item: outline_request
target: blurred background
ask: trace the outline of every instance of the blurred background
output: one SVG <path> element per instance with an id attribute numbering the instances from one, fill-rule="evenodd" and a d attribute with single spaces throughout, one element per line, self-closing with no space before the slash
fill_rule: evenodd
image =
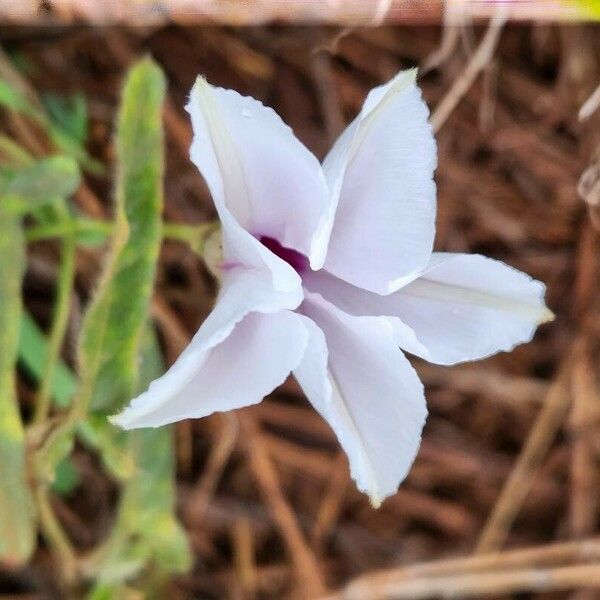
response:
<path id="1" fill-rule="evenodd" d="M 66 592 L 51 544 L 41 535 L 27 563 L 0 562 L 0 598 L 294 598 L 343 597 L 357 599 L 459 597 L 600 599 L 600 543 L 598 539 L 600 282 L 600 118 L 598 86 L 600 82 L 600 29 L 594 24 L 508 24 L 499 17 L 486 22 L 434 26 L 326 27 L 258 26 L 246 28 L 163 25 L 144 28 L 46 27 L 1 27 L 0 75 L 41 103 L 54 122 L 77 131 L 86 156 L 83 182 L 73 199 L 79 213 L 91 219 L 108 219 L 112 212 L 115 160 L 114 127 L 125 71 L 148 52 L 167 74 L 167 99 L 164 112 L 166 146 L 164 221 L 192 225 L 216 217 L 206 186 L 187 156 L 192 132 L 183 107 L 196 75 L 259 99 L 275 109 L 319 159 L 360 108 L 368 90 L 407 67 L 420 66 L 419 82 L 431 111 L 439 148 L 437 250 L 483 253 L 529 273 L 548 285 L 547 302 L 557 319 L 541 327 L 531 343 L 481 362 L 448 368 L 412 361 L 426 385 L 430 413 L 418 459 L 399 492 L 375 511 L 350 481 L 346 459 L 330 430 L 290 380 L 263 403 L 246 411 L 245 426 L 234 412 L 174 426 L 176 513 L 189 542 L 189 567 L 165 568 L 146 556 L 129 574 L 112 565 L 113 584 L 91 595 L 95 573 L 86 569 L 114 526 L 121 488 L 89 446 L 78 441 L 50 497 L 50 505 L 80 564 L 78 585 Z M 151 310 L 165 364 L 172 364 L 211 309 L 217 286 L 190 246 L 168 239 L 162 246 Z M 61 251 L 56 241 L 29 240 L 23 289 L 25 310 L 45 333 L 52 318 Z M 76 252 L 76 274 L 62 355 L 66 368 L 75 368 L 74 351 L 84 309 L 100 273 L 105 246 L 83 245 Z M 1 133 L 33 151 L 40 139 L 27 120 L 5 104 L 0 111 Z M 18 394 L 23 420 L 30 417 L 37 386 L 31 367 L 19 361 Z M 536 548 L 516 555 L 514 548 Z"/>

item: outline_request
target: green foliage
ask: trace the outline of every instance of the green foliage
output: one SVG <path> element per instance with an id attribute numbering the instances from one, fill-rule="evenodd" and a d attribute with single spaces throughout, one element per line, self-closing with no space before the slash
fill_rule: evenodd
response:
<path id="1" fill-rule="evenodd" d="M 0 179 L 0 193 L 2 197 L 2 205 L 4 209 L 16 214 L 22 214 L 36 210 L 45 205 L 59 202 L 72 195 L 79 185 L 80 181 L 79 169 L 76 161 L 69 157 L 60 155 L 37 161 L 21 169 L 12 171 L 5 170 Z"/>
<path id="2" fill-rule="evenodd" d="M 28 313 L 23 313 L 21 320 L 19 347 L 19 361 L 21 365 L 33 379 L 39 381 L 42 377 L 44 366 L 48 359 L 48 344 L 43 333 L 35 321 Z M 63 408 L 67 407 L 70 403 L 77 385 L 76 378 L 63 362 L 59 361 L 54 372 L 51 385 L 51 395 L 57 405 Z"/>
<path id="3" fill-rule="evenodd" d="M 73 140 L 84 146 L 88 136 L 88 120 L 87 105 L 84 97 L 81 93 L 66 97 L 55 93 L 46 93 L 42 95 L 42 101 L 50 119 L 56 126 L 60 128 Z"/>
<path id="4" fill-rule="evenodd" d="M 128 433 L 128 449 L 135 464 L 135 472 L 124 487 L 116 523 L 109 540 L 99 558 L 97 585 L 90 598 L 115 597 L 123 581 L 139 573 L 145 566 L 157 568 L 161 573 L 182 572 L 190 568 L 190 555 L 186 537 L 175 517 L 175 497 L 173 481 L 175 468 L 172 433 L 171 428 L 138 430 Z M 138 392 L 163 372 L 162 360 L 156 338 L 151 329 L 145 328 L 143 346 Z"/>
<path id="5" fill-rule="evenodd" d="M 20 221 L 0 208 L 0 395 L 0 560 L 18 563 L 26 561 L 32 552 L 35 535 L 35 519 L 33 505 L 26 476 L 25 438 L 15 392 L 14 370 L 18 351 L 21 310 L 21 283 L 25 267 L 25 254 Z"/>
<path id="6" fill-rule="evenodd" d="M 40 118 L 39 113 L 21 92 L 8 83 L 7 81 L 0 79 L 0 106 L 31 116 L 38 118 Z"/>
<path id="7" fill-rule="evenodd" d="M 96 175 L 102 175 L 104 171 L 102 164 L 90 156 L 85 147 L 87 136 L 87 108 L 84 97 L 80 95 L 76 95 L 71 98 L 65 98 L 49 93 L 44 99 L 44 106 L 34 105 L 22 92 L 6 80 L 0 79 L 0 106 L 28 117 L 42 129 L 58 150 L 77 161 L 87 171 Z"/>
<path id="8" fill-rule="evenodd" d="M 52 488 L 54 492 L 63 496 L 67 496 L 72 493 L 75 488 L 80 484 L 80 475 L 73 463 L 70 459 L 66 458 L 58 464 L 54 477 Z"/>
<path id="9" fill-rule="evenodd" d="M 85 318 L 79 351 L 80 373 L 85 394 L 90 394 L 93 409 L 108 413 L 116 412 L 135 389 L 138 376 L 138 356 L 141 333 L 147 317 L 161 238 L 161 216 L 163 200 L 162 182 L 163 172 L 163 137 L 161 112 L 165 89 L 163 74 L 148 58 L 137 65 L 127 77 L 117 125 L 117 142 L 118 166 L 115 213 L 115 227 L 112 248 L 96 295 Z M 88 388 L 93 381 L 93 389 Z"/>
<path id="10" fill-rule="evenodd" d="M 76 435 L 89 448 L 97 452 L 107 472 L 123 485 L 115 523 L 105 542 L 89 561 L 88 575 L 96 579 L 91 598 L 117 598 L 136 592 L 124 583 L 146 572 L 154 583 L 163 580 L 167 574 L 188 569 L 191 560 L 186 537 L 175 516 L 174 451 L 170 428 L 125 432 L 111 425 L 106 419 L 163 372 L 160 350 L 148 316 L 162 233 L 164 150 L 162 111 L 166 82 L 160 68 L 150 59 L 141 60 L 127 75 L 116 129 L 117 173 L 113 222 L 94 221 L 75 214 L 67 201 L 80 183 L 79 165 L 89 169 L 90 162 L 84 148 L 87 135 L 87 111 L 82 96 L 65 99 L 51 95 L 44 97 L 44 108 L 32 105 L 27 98 L 7 82 L 0 80 L 0 106 L 19 112 L 43 129 L 64 155 L 35 160 L 12 139 L 0 135 L 0 357 L 0 560 L 25 561 L 32 551 L 36 532 L 36 516 L 29 485 L 34 484 L 42 532 L 62 562 L 74 563 L 75 555 L 51 508 L 46 489 L 67 496 L 77 487 L 80 477 L 70 458 Z M 59 237 L 62 244 L 53 321 L 48 339 L 30 315 L 21 313 L 21 281 L 25 267 L 24 237 L 28 241 Z M 77 346 L 78 378 L 60 358 L 74 273 L 75 244 L 99 245 L 108 239 L 110 245 L 100 280 L 84 317 Z M 40 385 L 28 437 L 32 454 L 27 462 L 25 437 L 16 399 L 14 377 L 17 354 L 21 368 Z M 181 224 L 173 232 L 190 244 L 192 231 Z M 22 230 L 21 215 L 29 216 L 25 235 Z M 56 415 L 48 419 L 51 398 Z M 26 462 L 32 467 L 28 477 Z"/>
<path id="11" fill-rule="evenodd" d="M 121 478 L 128 475 L 123 491 L 117 522 L 98 566 L 102 585 L 118 585 L 150 562 L 166 572 L 184 569 L 190 563 L 185 537 L 174 516 L 174 470 L 171 434 L 167 428 L 155 431 L 121 432 L 96 416 L 118 411 L 122 405 L 163 371 L 156 341 L 149 333 L 147 322 L 157 259 L 161 240 L 161 224 L 164 151 L 161 113 L 165 90 L 165 81 L 161 71 L 150 59 L 144 59 L 131 70 L 126 80 L 117 126 L 118 173 L 117 178 L 115 228 L 112 245 L 97 293 L 85 318 L 79 348 L 82 402 L 90 407 L 92 415 L 84 424 L 110 471 Z M 134 472 L 128 473 L 128 465 L 122 462 L 125 456 L 131 460 Z"/>

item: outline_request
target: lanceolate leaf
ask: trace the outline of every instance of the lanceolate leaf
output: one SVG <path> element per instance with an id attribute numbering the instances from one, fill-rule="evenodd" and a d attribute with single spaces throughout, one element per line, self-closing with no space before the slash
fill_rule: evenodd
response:
<path id="1" fill-rule="evenodd" d="M 189 568 L 191 560 L 187 539 L 175 516 L 174 459 L 172 429 L 168 427 L 127 432 L 128 449 L 135 464 L 134 474 L 129 478 L 122 495 L 117 520 L 98 566 L 98 584 L 90 598 L 115 597 L 122 583 L 136 574 L 146 565 L 151 563 L 163 573 L 182 572 Z M 145 388 L 151 380 L 161 375 L 164 369 L 156 337 L 151 329 L 147 327 L 144 338 L 138 391 Z"/>
<path id="2" fill-rule="evenodd" d="M 141 333 L 147 317 L 161 237 L 161 228 L 163 160 L 163 138 L 161 112 L 165 89 L 164 75 L 150 59 L 145 59 L 132 69 L 127 80 L 117 126 L 118 178 L 116 192 L 116 224 L 113 245 L 98 291 L 85 319 L 79 350 L 80 370 L 84 392 L 92 395 L 92 409 L 109 413 L 116 412 L 135 388 L 138 375 L 138 356 Z"/>
<path id="3" fill-rule="evenodd" d="M 0 182 L 0 190 L 3 196 L 1 201 L 4 209 L 14 213 L 23 213 L 37 209 L 41 206 L 67 198 L 74 193 L 79 185 L 80 177 L 78 165 L 74 159 L 60 155 L 37 161 L 26 167 L 17 171 L 10 177 L 4 177 Z"/>
<path id="4" fill-rule="evenodd" d="M 163 202 L 163 160 L 162 106 L 165 90 L 165 82 L 161 70 L 148 58 L 133 67 L 126 80 L 117 128 L 118 176 L 116 195 L 116 232 L 101 282 L 84 322 L 79 348 L 79 357 L 84 405 L 90 402 L 91 417 L 86 421 L 87 433 L 98 441 L 98 449 L 113 474 L 123 478 L 122 465 L 111 464 L 109 454 L 127 456 L 133 463 L 133 472 L 128 474 L 122 494 L 117 522 L 98 566 L 103 584 L 117 585 L 151 561 L 164 572 L 186 568 L 189 561 L 185 537 L 174 516 L 174 465 L 171 433 L 168 429 L 124 433 L 98 416 L 117 412 L 127 400 L 163 371 L 156 341 L 148 326 L 149 307 L 161 237 L 161 214 Z"/>
<path id="5" fill-rule="evenodd" d="M 43 374 L 43 366 L 47 363 L 48 349 L 48 343 L 42 331 L 32 317 L 26 311 L 21 317 L 19 349 L 19 363 L 31 377 L 39 381 Z M 65 409 L 69 404 L 77 385 L 76 379 L 72 372 L 63 362 L 59 361 L 54 372 L 51 385 L 51 395 L 57 405 Z"/>
<path id="6" fill-rule="evenodd" d="M 35 521 L 33 505 L 27 481 L 24 432 L 19 412 L 15 388 L 15 366 L 18 351 L 21 310 L 21 283 L 25 265 L 25 254 L 20 221 L 0 208 L 0 562 L 19 563 L 26 561 L 32 552 L 35 535 Z"/>

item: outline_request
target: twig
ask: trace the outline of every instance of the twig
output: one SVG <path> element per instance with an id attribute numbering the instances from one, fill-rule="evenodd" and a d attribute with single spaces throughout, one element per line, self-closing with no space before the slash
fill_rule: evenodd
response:
<path id="1" fill-rule="evenodd" d="M 334 528 L 342 508 L 344 499 L 349 482 L 349 475 L 346 456 L 343 452 L 339 452 L 336 460 L 332 463 L 331 474 L 325 493 L 320 503 L 311 535 L 312 541 L 314 546 L 319 549 L 330 534 Z"/>
<path id="2" fill-rule="evenodd" d="M 76 555 L 69 539 L 52 509 L 49 490 L 45 482 L 37 482 L 35 489 L 35 493 L 36 505 L 38 510 L 41 529 L 46 539 L 50 545 L 57 559 L 56 564 L 61 574 L 61 582 L 67 588 L 71 587 L 76 581 L 78 574 L 78 565 Z"/>
<path id="3" fill-rule="evenodd" d="M 431 117 L 432 131 L 437 132 L 443 125 L 454 109 L 471 86 L 478 75 L 492 58 L 499 40 L 501 32 L 508 17 L 508 9 L 504 3 L 500 3 L 494 15 L 482 40 L 461 75 L 455 80 L 450 89 L 442 100 L 437 106 Z"/>
<path id="4" fill-rule="evenodd" d="M 334 83 L 332 79 L 331 58 L 330 53 L 323 51 L 318 51 L 312 54 L 311 64 L 314 84 L 317 90 L 321 113 L 322 113 L 328 139 L 330 143 L 333 143 L 343 129 L 345 124 L 342 112 L 340 108 L 339 100 Z"/>
<path id="5" fill-rule="evenodd" d="M 70 311 L 70 303 L 75 277 L 76 246 L 75 237 L 72 233 L 62 238 L 61 259 L 59 268 L 53 319 L 48 342 L 48 353 L 40 387 L 37 395 L 32 423 L 36 425 L 42 424 L 46 419 L 50 411 L 51 388 L 57 364 L 60 357 L 61 349 L 68 326 Z M 70 219 L 68 209 L 64 205 L 59 210 Z"/>
<path id="6" fill-rule="evenodd" d="M 596 159 L 582 174 L 578 183 L 578 192 L 585 202 L 587 203 L 590 219 L 596 230 L 600 232 L 600 159 Z"/>
<path id="7" fill-rule="evenodd" d="M 239 426 L 238 419 L 234 413 L 216 415 L 220 424 L 218 441 L 213 445 L 203 473 L 191 494 L 188 503 L 188 511 L 193 512 L 195 521 L 199 522 L 203 517 L 217 486 L 218 482 L 233 451 L 238 438 Z"/>
<path id="8" fill-rule="evenodd" d="M 573 443 L 571 469 L 571 500 L 569 516 L 571 533 L 574 538 L 582 537 L 589 534 L 594 530 L 596 513 L 595 470 L 590 437 L 594 428 L 593 413 L 596 402 L 596 394 L 592 363 L 589 358 L 588 350 L 586 345 L 575 363 L 573 370 L 573 392 L 574 398 L 571 416 L 571 426 L 574 439 Z"/>
<path id="9" fill-rule="evenodd" d="M 439 47 L 427 56 L 422 62 L 419 69 L 420 77 L 432 70 L 436 69 L 444 63 L 450 57 L 456 46 L 459 38 L 459 31 L 460 25 L 459 20 L 462 13 L 461 9 L 461 4 L 449 0 L 444 4 L 442 36 Z"/>
<path id="10" fill-rule="evenodd" d="M 247 518 L 242 517 L 236 520 L 232 529 L 232 541 L 234 553 L 235 568 L 237 573 L 236 582 L 239 587 L 240 597 L 246 600 L 251 600 L 254 596 L 256 591 L 258 578 L 256 568 L 254 553 L 254 544 L 252 528 Z"/>
<path id="11" fill-rule="evenodd" d="M 584 103 L 579 110 L 578 115 L 578 120 L 582 121 L 586 120 L 593 115 L 600 105 L 600 85 L 599 85 L 590 96 Z"/>
<path id="12" fill-rule="evenodd" d="M 292 509 L 283 494 L 275 471 L 261 435 L 260 429 L 252 413 L 248 409 L 238 412 L 242 430 L 244 434 L 246 450 L 250 461 L 250 466 L 259 485 L 265 502 L 269 508 L 287 546 L 303 593 L 306 598 L 314 598 L 324 592 L 324 583 L 315 557 L 305 539 Z"/>
<path id="13" fill-rule="evenodd" d="M 475 552 L 481 554 L 492 552 L 502 545 L 532 485 L 534 476 L 545 456 L 558 430 L 562 424 L 569 404 L 569 396 L 567 388 L 567 379 L 570 374 L 573 350 L 567 356 L 555 380 L 549 389 L 542 407 L 523 447 L 516 463 L 479 538 Z"/>
<path id="14" fill-rule="evenodd" d="M 378 571 L 360 577 L 350 585 L 356 585 L 363 580 L 371 582 L 375 580 L 382 585 L 392 584 L 397 581 L 425 576 L 438 577 L 486 571 L 532 568 L 563 564 L 578 561 L 595 561 L 600 560 L 600 538 L 589 538 L 581 540 L 499 552 L 478 556 L 444 559 L 419 563 L 393 569 Z"/>
<path id="15" fill-rule="evenodd" d="M 498 571 L 453 575 L 441 577 L 417 577 L 380 584 L 375 578 L 352 584 L 339 595 L 331 597 L 327 600 L 375 600 L 394 599 L 421 600 L 425 599 L 458 597 L 463 598 L 479 598 L 490 595 L 508 594 L 522 592 L 545 592 L 600 587 L 600 561 L 592 564 L 582 564 L 560 567 Z"/>

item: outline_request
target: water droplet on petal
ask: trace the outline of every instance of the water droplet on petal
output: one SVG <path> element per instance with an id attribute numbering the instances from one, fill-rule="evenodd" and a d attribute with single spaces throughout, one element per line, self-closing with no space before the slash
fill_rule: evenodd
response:
<path id="1" fill-rule="evenodd" d="M 246 118 L 250 118 L 252 117 L 252 113 L 250 109 L 248 108 L 243 108 L 242 111 L 242 116 Z"/>

